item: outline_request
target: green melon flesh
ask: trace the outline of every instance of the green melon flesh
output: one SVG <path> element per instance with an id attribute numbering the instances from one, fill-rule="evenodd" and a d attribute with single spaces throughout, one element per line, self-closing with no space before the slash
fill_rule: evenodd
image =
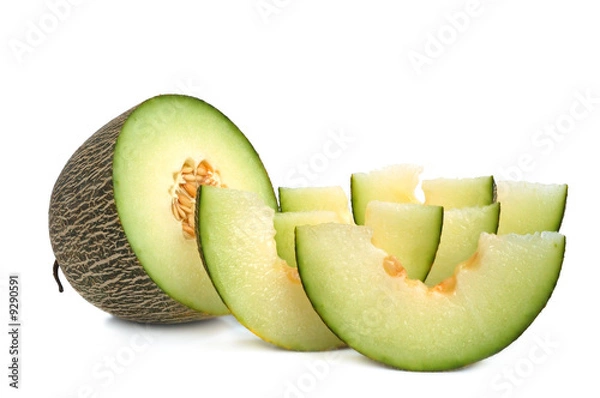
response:
<path id="1" fill-rule="evenodd" d="M 495 184 L 493 176 L 483 176 L 479 177 L 455 179 L 449 178 L 443 178 L 423 180 L 421 185 L 425 198 L 426 204 L 443 206 L 445 209 L 476 206 L 485 206 L 494 202 L 495 198 Z"/>
<path id="2" fill-rule="evenodd" d="M 518 181 L 499 181 L 497 185 L 498 199 L 502 208 L 498 230 L 498 234 L 516 233 L 524 234 L 542 231 L 559 231 L 565 212 L 568 189 L 567 184 L 547 184 Z"/>
<path id="3" fill-rule="evenodd" d="M 436 285 L 452 275 L 456 266 L 470 257 L 476 252 L 479 239 L 481 233 L 496 233 L 498 226 L 500 211 L 500 203 L 494 203 L 490 205 L 449 209 L 444 211 L 444 218 L 440 244 L 435 259 L 425 282 L 429 286 Z"/>
<path id="4" fill-rule="evenodd" d="M 319 315 L 340 338 L 357 351 L 375 360 L 397 368 L 422 371 L 439 371 L 465 366 L 499 352 L 513 341 L 526 329 L 545 306 L 557 282 L 563 259 L 565 247 L 565 237 L 553 231 L 528 235 L 513 234 L 501 236 L 483 233 L 480 238 L 477 254 L 457 268 L 456 274 L 442 285 L 430 290 L 423 282 L 408 279 L 401 273 L 393 277 L 381 266 L 388 254 L 372 245 L 370 229 L 365 227 L 340 224 L 322 224 L 313 226 L 299 226 L 296 230 L 296 246 L 299 272 L 306 292 Z"/>
<path id="5" fill-rule="evenodd" d="M 211 279 L 223 300 L 239 322 L 263 340 L 283 348 L 302 351 L 317 351 L 339 347 L 344 345 L 325 325 L 314 310 L 304 292 L 295 267 L 290 266 L 278 254 L 275 236 L 280 233 L 293 234 L 289 224 L 295 222 L 327 222 L 336 217 L 333 212 L 325 212 L 298 214 L 296 220 L 286 216 L 278 221 L 286 227 L 281 231 L 276 231 L 274 224 L 274 210 L 268 206 L 254 193 L 206 186 L 200 189 L 197 214 L 199 221 L 198 243 Z"/>
<path id="6" fill-rule="evenodd" d="M 344 222 L 336 212 L 321 210 L 316 210 L 312 211 L 302 211 L 276 212 L 273 219 L 274 227 L 276 232 L 275 236 L 276 246 L 278 256 L 286 262 L 289 266 L 296 267 L 295 248 L 295 227 L 298 225 L 310 225 L 328 222 L 336 222 L 340 223 Z"/>
<path id="7" fill-rule="evenodd" d="M 176 220 L 171 212 L 172 190 L 175 175 L 187 159 L 192 159 L 197 163 L 206 159 L 220 174 L 222 183 L 230 187 L 258 193 L 271 208 L 276 208 L 277 204 L 273 189 L 264 167 L 255 150 L 241 132 L 227 117 L 207 103 L 191 97 L 167 95 L 148 100 L 136 109 L 124 124 L 115 146 L 113 173 L 115 202 L 124 231 L 134 252 L 148 274 L 165 292 L 176 300 L 198 311 L 216 315 L 227 313 L 227 309 L 220 299 L 202 265 L 195 239 L 183 238 L 181 223 Z"/>
<path id="8" fill-rule="evenodd" d="M 352 223 L 353 219 L 349 206 L 349 201 L 347 195 L 341 187 L 337 186 L 328 186 L 324 187 L 297 187 L 293 188 L 287 187 L 281 187 L 278 189 L 281 209 L 282 212 L 293 212 L 323 210 L 336 212 L 341 218 L 341 222 Z"/>
<path id="9" fill-rule="evenodd" d="M 375 200 L 398 203 L 419 203 L 416 193 L 416 189 L 418 185 L 423 168 L 421 166 L 408 164 L 398 164 L 375 170 L 365 173 L 355 173 L 351 175 L 351 195 L 352 207 L 355 223 L 360 225 L 364 225 L 366 207 L 370 201 Z"/>
<path id="10" fill-rule="evenodd" d="M 438 206 L 410 203 L 396 203 L 376 201 L 371 201 L 367 206 L 365 217 L 365 225 L 373 230 L 372 243 L 377 247 L 396 257 L 406 270 L 410 278 L 423 280 L 429 272 L 435 257 L 440 241 L 444 212 L 442 207 Z"/>

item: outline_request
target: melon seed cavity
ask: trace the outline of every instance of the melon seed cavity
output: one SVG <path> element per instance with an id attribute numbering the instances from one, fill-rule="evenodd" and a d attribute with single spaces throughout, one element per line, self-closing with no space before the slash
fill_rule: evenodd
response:
<path id="1" fill-rule="evenodd" d="M 390 277 L 397 278 L 404 278 L 405 282 L 410 286 L 415 287 L 424 291 L 435 294 L 435 293 L 450 294 L 454 292 L 456 287 L 456 275 L 452 276 L 434 286 L 429 288 L 421 281 L 417 279 L 409 279 L 407 276 L 407 271 L 396 257 L 392 255 L 387 255 L 383 261 L 383 267 L 385 271 Z"/>
<path id="2" fill-rule="evenodd" d="M 221 181 L 220 173 L 205 159 L 198 163 L 194 159 L 188 158 L 183 164 L 180 170 L 174 174 L 174 184 L 170 191 L 172 196 L 171 209 L 173 215 L 177 221 L 181 223 L 182 230 L 184 238 L 189 239 L 196 239 L 194 212 L 196 200 L 196 191 L 200 185 L 206 185 L 226 187 Z"/>

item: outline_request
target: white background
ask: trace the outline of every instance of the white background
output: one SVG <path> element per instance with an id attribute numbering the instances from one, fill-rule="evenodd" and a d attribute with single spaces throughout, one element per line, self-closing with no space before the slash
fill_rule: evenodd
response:
<path id="1" fill-rule="evenodd" d="M 598 133 L 600 126 L 600 60 L 598 11 L 594 1 L 436 1 L 420 2 L 316 0 L 144 1 L 3 1 L 0 10 L 1 231 L 1 272 L 0 319 L 8 330 L 8 273 L 21 274 L 21 389 L 8 388 L 8 333 L 0 339 L 0 389 L 3 397 L 49 397 L 208 396 L 286 397 L 377 396 L 468 397 L 595 396 L 598 358 L 597 287 L 600 272 L 596 256 Z M 411 373 L 385 368 L 349 350 L 326 354 L 285 352 L 267 345 L 228 317 L 184 326 L 146 327 L 119 321 L 88 304 L 67 285 L 65 294 L 59 294 L 51 273 L 53 258 L 47 231 L 48 202 L 52 186 L 69 156 L 86 138 L 114 116 L 149 97 L 170 91 L 195 95 L 217 106 L 243 130 L 261 155 L 275 185 L 348 185 L 349 174 L 395 163 L 424 164 L 427 176 L 473 176 L 493 174 L 498 178 L 569 184 L 570 194 L 563 230 L 569 243 L 561 278 L 547 307 L 526 332 L 506 350 L 467 369 L 443 373 Z M 333 133 L 345 140 L 333 157 L 325 150 Z"/>

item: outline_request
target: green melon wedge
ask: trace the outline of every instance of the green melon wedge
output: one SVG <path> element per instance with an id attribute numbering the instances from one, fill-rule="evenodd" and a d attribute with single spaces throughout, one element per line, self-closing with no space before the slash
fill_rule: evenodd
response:
<path id="1" fill-rule="evenodd" d="M 477 206 L 485 206 L 494 202 L 496 193 L 495 182 L 493 176 L 482 176 L 470 178 L 445 178 L 429 179 L 423 180 L 421 185 L 425 199 L 425 204 L 436 205 L 442 206 L 446 209 Z"/>
<path id="2" fill-rule="evenodd" d="M 547 184 L 519 181 L 499 181 L 497 185 L 498 199 L 502 207 L 498 230 L 498 234 L 516 233 L 524 234 L 542 231 L 559 231 L 565 213 L 568 190 L 567 184 Z"/>
<path id="3" fill-rule="evenodd" d="M 370 201 L 375 200 L 398 203 L 418 203 L 420 202 L 416 195 L 416 190 L 419 183 L 423 167 L 417 165 L 407 164 L 396 164 L 379 169 L 364 173 L 355 173 L 351 175 L 351 198 L 353 215 L 356 224 L 363 225 L 365 221 L 365 214 L 367 205 Z"/>
<path id="4" fill-rule="evenodd" d="M 444 211 L 444 219 L 440 242 L 435 259 L 425 282 L 429 286 L 436 285 L 452 275 L 456 266 L 470 257 L 476 252 L 481 232 L 497 233 L 500 211 L 500 204 L 496 202 L 486 206 L 479 206 L 449 209 Z"/>
<path id="5" fill-rule="evenodd" d="M 273 224 L 276 232 L 275 236 L 276 248 L 278 256 L 286 262 L 290 267 L 296 267 L 295 248 L 295 230 L 296 226 L 306 224 L 311 225 L 328 222 L 342 223 L 346 222 L 346 219 L 342 219 L 338 213 L 333 211 L 319 210 L 305 210 L 301 211 L 275 212 L 273 219 Z"/>
<path id="6" fill-rule="evenodd" d="M 368 203 L 365 215 L 365 225 L 373 230 L 372 243 L 377 247 L 396 257 L 406 270 L 409 277 L 414 279 L 424 280 L 429 272 L 437 252 L 441 237 L 444 212 L 442 207 L 438 206 L 410 203 L 398 203 L 384 202 L 375 200 Z"/>
<path id="7" fill-rule="evenodd" d="M 438 371 L 462 367 L 490 356 L 505 348 L 526 330 L 547 303 L 557 282 L 563 261 L 565 246 L 565 237 L 553 231 L 528 235 L 503 235 L 481 234 L 476 255 L 458 267 L 454 276 L 432 289 L 421 282 L 409 279 L 399 263 L 393 261 L 388 254 L 371 243 L 371 232 L 367 227 L 341 224 L 323 224 L 312 226 L 300 226 L 296 228 L 296 245 L 299 273 L 306 292 L 316 310 L 331 329 L 352 348 L 370 358 L 396 368 L 420 371 Z"/>
<path id="8" fill-rule="evenodd" d="M 278 225 L 283 228 L 276 230 L 274 223 L 275 212 L 254 193 L 224 188 L 206 186 L 199 189 L 197 216 L 199 220 L 198 243 L 206 268 L 217 291 L 232 313 L 241 324 L 265 341 L 285 349 L 303 351 L 321 351 L 343 346 L 342 342 L 327 328 L 312 307 L 302 288 L 296 267 L 289 265 L 279 254 L 277 248 L 278 244 L 285 249 L 283 255 L 289 257 L 289 240 L 293 241 L 294 224 L 329 222 L 338 218 L 336 213 L 323 211 L 315 212 L 287 213 L 278 218 Z M 277 234 L 292 235 L 276 239 Z"/>
<path id="9" fill-rule="evenodd" d="M 336 186 L 327 186 L 323 187 L 279 187 L 278 191 L 279 195 L 281 210 L 283 212 L 294 212 L 324 210 L 336 212 L 340 217 L 342 222 L 349 223 L 353 223 L 353 217 L 350 211 L 348 198 L 342 187 Z"/>

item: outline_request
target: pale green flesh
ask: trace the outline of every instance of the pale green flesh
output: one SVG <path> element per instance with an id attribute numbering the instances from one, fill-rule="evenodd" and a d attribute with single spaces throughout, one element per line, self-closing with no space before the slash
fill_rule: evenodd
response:
<path id="1" fill-rule="evenodd" d="M 516 233 L 523 234 L 541 231 L 559 231 L 565 211 L 568 188 L 567 184 L 546 184 L 516 181 L 499 181 L 497 185 L 498 199 L 502 208 L 498 230 L 498 234 Z"/>
<path id="2" fill-rule="evenodd" d="M 288 266 L 296 267 L 295 248 L 295 237 L 294 232 L 296 225 L 312 225 L 327 222 L 343 222 L 337 213 L 332 211 L 318 210 L 313 211 L 292 211 L 283 213 L 279 212 L 275 213 L 273 221 L 276 232 L 274 239 L 275 239 L 278 256 L 286 262 Z"/>
<path id="3" fill-rule="evenodd" d="M 326 187 L 299 187 L 297 188 L 283 187 L 278 188 L 281 208 L 282 212 L 323 210 L 336 212 L 341 217 L 341 222 L 352 223 L 353 217 L 350 211 L 348 197 L 342 188 L 338 186 L 328 186 Z"/>
<path id="4" fill-rule="evenodd" d="M 276 208 L 276 198 L 268 176 L 257 154 L 242 133 L 219 111 L 202 101 L 189 97 L 168 95 L 157 97 L 142 104 L 133 112 L 123 127 L 116 144 L 113 168 L 114 196 L 122 226 L 132 248 L 145 270 L 155 283 L 174 299 L 193 309 L 210 314 L 218 315 L 229 313 L 211 283 L 200 259 L 195 240 L 183 238 L 181 225 L 172 215 L 170 190 L 174 183 L 174 173 L 178 172 L 187 158 L 191 158 L 198 162 L 205 158 L 219 170 L 223 182 L 231 187 L 258 192 L 271 207 Z"/>
<path id="5" fill-rule="evenodd" d="M 485 206 L 493 203 L 495 199 L 495 184 L 493 176 L 482 176 L 480 177 L 456 179 L 446 178 L 423 180 L 421 185 L 425 198 L 426 204 L 443 206 L 446 209 L 476 206 Z"/>
<path id="6" fill-rule="evenodd" d="M 370 230 L 365 227 L 340 224 L 324 224 L 313 226 L 301 226 L 296 229 L 298 268 L 306 291 L 316 310 L 333 331 L 351 347 L 371 358 L 394 367 L 411 370 L 433 371 L 451 369 L 467 365 L 487 357 L 503 349 L 518 337 L 531 323 L 543 308 L 551 295 L 559 275 L 564 254 L 565 242 L 564 236 L 554 232 L 531 235 L 481 235 L 477 255 L 457 270 L 455 290 L 446 293 L 430 290 L 421 282 L 387 275 L 382 265 L 387 253 L 372 246 Z"/>
<path id="7" fill-rule="evenodd" d="M 442 206 L 435 206 L 411 203 L 396 203 L 376 201 L 371 201 L 367 206 L 365 217 L 365 225 L 373 230 L 372 243 L 377 247 L 396 257 L 406 270 L 410 278 L 422 280 L 426 277 L 434 260 L 440 240 L 444 212 Z"/>
<path id="8" fill-rule="evenodd" d="M 500 207 L 499 202 L 487 206 L 458 208 L 445 210 L 441 238 L 435 259 L 425 282 L 429 287 L 441 282 L 452 275 L 456 266 L 470 257 L 476 252 L 480 234 L 484 232 L 489 233 L 496 233 L 498 226 Z"/>
<path id="9" fill-rule="evenodd" d="M 416 189 L 419 183 L 420 175 L 423 169 L 421 166 L 405 164 L 391 166 L 366 173 L 354 173 L 351 177 L 351 191 L 352 207 L 355 223 L 360 225 L 364 225 L 366 207 L 370 201 L 375 200 L 398 203 L 418 203 L 419 201 L 416 195 Z"/>
<path id="10" fill-rule="evenodd" d="M 287 349 L 307 351 L 327 350 L 344 345 L 325 325 L 314 310 L 304 292 L 300 281 L 291 279 L 289 271 L 297 272 L 278 256 L 275 238 L 274 211 L 266 205 L 253 193 L 210 187 L 202 187 L 198 211 L 200 222 L 199 241 L 207 269 L 218 292 L 238 321 L 265 341 Z M 327 221 L 331 215 L 326 212 L 323 221 Z"/>

